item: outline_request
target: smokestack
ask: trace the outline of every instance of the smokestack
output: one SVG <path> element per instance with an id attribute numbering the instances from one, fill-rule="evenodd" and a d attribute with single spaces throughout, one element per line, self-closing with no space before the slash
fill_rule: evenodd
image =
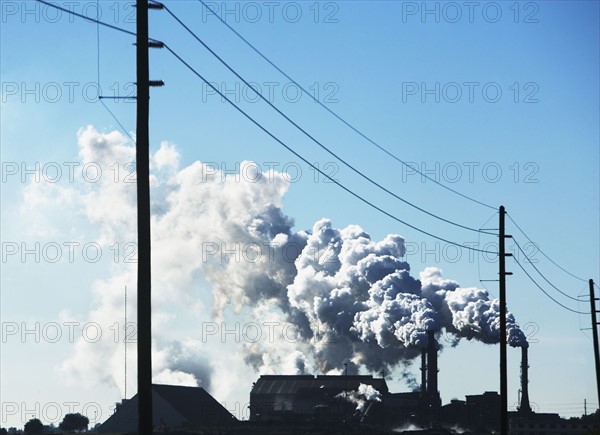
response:
<path id="1" fill-rule="evenodd" d="M 427 392 L 430 397 L 436 396 L 438 393 L 438 389 L 437 374 L 438 370 L 437 359 L 437 344 L 435 339 L 433 330 L 429 330 L 427 333 L 428 340 L 427 353 Z"/>
<path id="2" fill-rule="evenodd" d="M 529 402 L 528 389 L 528 348 L 525 346 L 521 347 L 522 351 L 521 372 L 521 402 L 518 411 L 524 414 L 528 414 L 533 413 Z"/>
<path id="3" fill-rule="evenodd" d="M 427 391 L 427 352 L 426 348 L 422 348 L 421 359 L 421 394 L 424 395 Z"/>

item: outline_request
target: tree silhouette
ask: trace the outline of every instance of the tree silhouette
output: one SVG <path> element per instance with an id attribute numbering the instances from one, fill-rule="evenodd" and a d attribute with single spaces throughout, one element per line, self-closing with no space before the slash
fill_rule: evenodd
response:
<path id="1" fill-rule="evenodd" d="M 27 434 L 41 434 L 43 431 L 43 426 L 42 422 L 38 419 L 37 418 L 33 418 L 28 421 L 24 426 L 24 432 Z"/>
<path id="2" fill-rule="evenodd" d="M 7 429 L 2 427 L 1 429 L 0 427 L 0 435 L 8 435 L 8 433 Z"/>
<path id="3" fill-rule="evenodd" d="M 84 416 L 79 413 L 73 414 L 66 414 L 62 421 L 59 425 L 59 429 L 66 431 L 80 431 L 88 428 L 89 421 L 88 417 Z"/>

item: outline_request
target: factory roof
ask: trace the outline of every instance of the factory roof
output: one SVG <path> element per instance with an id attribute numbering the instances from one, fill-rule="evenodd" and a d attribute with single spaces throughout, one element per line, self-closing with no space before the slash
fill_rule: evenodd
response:
<path id="1" fill-rule="evenodd" d="M 371 386 L 381 393 L 388 393 L 388 388 L 384 378 L 374 378 L 370 375 L 320 375 L 316 376 L 310 375 L 262 375 L 252 387 L 251 394 L 297 394 L 303 391 L 320 389 L 327 390 L 348 391 L 357 390 L 360 384 L 366 384 Z"/>
<path id="2" fill-rule="evenodd" d="M 237 419 L 224 407 L 204 389 L 200 387 L 192 387 L 152 384 L 153 412 L 153 425 L 158 428 L 162 425 L 172 428 L 185 425 L 194 427 L 207 426 L 230 426 L 236 423 Z M 115 411 L 96 431 L 102 433 L 113 433 L 136 432 L 138 424 L 138 396 L 137 394 L 130 399 L 124 400 L 116 407 Z"/>
<path id="3" fill-rule="evenodd" d="M 158 394 L 164 399 L 184 417 L 191 423 L 200 424 L 220 424 L 236 420 L 235 417 L 204 389 L 200 387 L 193 387 L 153 384 L 152 389 L 154 393 Z"/>

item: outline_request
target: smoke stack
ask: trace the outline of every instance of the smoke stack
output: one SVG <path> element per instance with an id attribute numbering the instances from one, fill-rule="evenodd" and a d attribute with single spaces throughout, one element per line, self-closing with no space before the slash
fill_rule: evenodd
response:
<path id="1" fill-rule="evenodd" d="M 521 402 L 518 411 L 524 414 L 528 414 L 533 413 L 529 402 L 528 387 L 528 348 L 525 346 L 522 347 L 521 376 Z"/>
<path id="2" fill-rule="evenodd" d="M 433 330 L 429 330 L 427 333 L 428 340 L 427 353 L 427 383 L 426 388 L 428 393 L 430 397 L 436 396 L 438 393 L 438 389 L 437 374 L 438 370 L 437 359 L 437 344 L 435 339 Z"/>
<path id="3" fill-rule="evenodd" d="M 422 348 L 421 359 L 421 394 L 424 395 L 427 391 L 427 352 L 426 348 Z"/>

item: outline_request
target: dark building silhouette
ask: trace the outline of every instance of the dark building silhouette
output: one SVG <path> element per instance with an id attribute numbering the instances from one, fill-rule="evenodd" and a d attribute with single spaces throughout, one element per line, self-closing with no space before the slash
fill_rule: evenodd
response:
<path id="1" fill-rule="evenodd" d="M 273 375 L 261 376 L 253 385 L 250 395 L 250 426 L 259 431 L 267 427 L 285 427 L 291 431 L 280 433 L 309 433 L 314 427 L 340 427 L 360 433 L 379 433 L 374 428 L 396 432 L 401 429 L 406 433 L 423 434 L 450 434 L 454 431 L 467 434 L 491 434 L 499 432 L 501 399 L 497 391 L 487 391 L 481 394 L 467 395 L 464 400 L 454 399 L 443 407 L 438 389 L 438 355 L 439 347 L 433 331 L 427 331 L 427 342 L 421 353 L 421 384 L 418 390 L 411 392 L 389 393 L 385 379 L 357 375 L 347 376 L 321 376 L 305 375 L 291 376 Z M 528 348 L 521 348 L 521 399 L 516 412 L 509 412 L 509 435 L 581 435 L 594 428 L 591 421 L 565 420 L 557 414 L 537 413 L 532 410 L 528 389 L 529 373 Z M 357 412 L 357 405 L 346 400 L 348 392 L 356 392 L 361 384 L 370 385 L 379 392 L 381 401 L 372 401 L 364 403 L 361 410 Z M 294 432 L 293 428 L 302 428 L 301 432 Z"/>
<path id="2" fill-rule="evenodd" d="M 532 410 L 529 399 L 528 384 L 529 380 L 528 371 L 529 367 L 528 360 L 528 347 L 522 347 L 521 374 L 521 398 L 517 412 L 509 412 L 509 433 L 512 435 L 569 435 L 582 434 L 593 429 L 592 424 L 585 423 L 580 421 L 572 421 L 561 418 L 558 414 L 552 413 L 537 413 Z"/>
<path id="3" fill-rule="evenodd" d="M 521 398 L 517 412 L 509 412 L 509 435 L 581 435 L 594 428 L 591 423 L 586 423 L 576 420 L 565 420 L 557 414 L 549 413 L 537 413 L 533 411 L 529 400 L 528 383 L 528 348 L 523 347 L 521 365 Z M 465 400 L 453 400 L 448 404 L 443 406 L 441 410 L 441 417 L 442 425 L 446 427 L 454 427 L 477 433 L 498 433 L 500 426 L 500 408 L 501 404 L 500 395 L 496 392 L 486 392 L 480 395 L 468 395 Z"/>
<path id="4" fill-rule="evenodd" d="M 203 388 L 199 387 L 190 387 L 152 384 L 153 413 L 153 425 L 156 430 L 169 430 L 183 428 L 189 429 L 211 427 L 228 427 L 237 424 L 238 420 Z M 108 433 L 137 432 L 138 428 L 138 396 L 136 395 L 130 399 L 124 400 L 116 405 L 114 413 L 101 425 L 97 428 L 97 432 Z"/>
<path id="5" fill-rule="evenodd" d="M 383 397 L 383 402 L 385 414 L 384 421 L 387 425 L 423 424 L 424 416 L 424 406 L 422 393 L 419 391 L 413 392 L 391 393 Z"/>
<path id="6" fill-rule="evenodd" d="M 500 395 L 496 392 L 488 392 L 477 395 L 467 395 L 465 400 L 454 399 L 448 404 L 441 407 L 441 420 L 444 426 L 451 427 L 455 426 L 472 430 L 491 433 L 499 431 L 500 425 L 500 405 L 501 407 Z"/>
<path id="7" fill-rule="evenodd" d="M 383 395 L 387 395 L 388 389 L 385 379 L 374 378 L 370 375 L 338 375 L 334 376 L 324 375 L 297 375 L 293 376 L 277 375 L 262 375 L 253 385 L 250 395 L 250 420 L 258 422 L 289 421 L 342 421 L 346 419 L 355 418 L 356 404 L 350 403 L 345 396 L 349 392 L 358 390 L 360 384 L 370 385 Z M 381 411 L 381 406 L 378 401 L 376 405 L 368 402 L 360 418 L 362 419 L 365 413 L 375 420 Z"/>
<path id="8" fill-rule="evenodd" d="M 519 412 L 509 412 L 509 433 L 512 435 L 581 435 L 587 433 L 598 433 L 599 427 L 589 423 L 582 422 L 578 420 L 568 420 L 561 418 L 558 414 L 550 413 L 537 413 L 533 412 L 526 414 Z M 595 428 L 597 432 L 590 432 Z"/>

